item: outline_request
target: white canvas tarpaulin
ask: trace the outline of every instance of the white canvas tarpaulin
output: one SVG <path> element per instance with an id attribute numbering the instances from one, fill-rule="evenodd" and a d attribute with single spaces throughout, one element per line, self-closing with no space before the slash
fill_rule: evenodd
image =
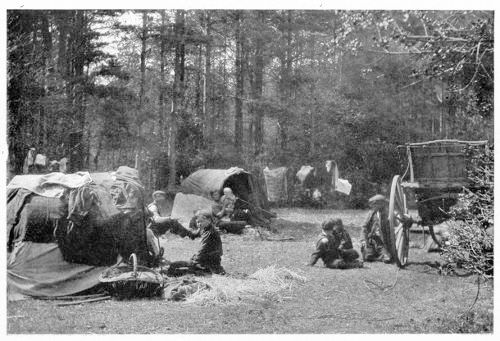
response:
<path id="1" fill-rule="evenodd" d="M 61 197 L 64 193 L 66 188 L 77 188 L 82 186 L 91 182 L 91 175 L 87 172 L 78 172 L 71 174 L 66 174 L 57 172 L 41 175 L 18 175 L 13 178 L 7 186 L 7 190 L 19 188 L 23 188 L 41 196 L 56 198 Z"/>
<path id="2" fill-rule="evenodd" d="M 342 179 L 338 179 L 336 183 L 335 190 L 344 194 L 349 195 L 352 187 L 348 180 Z"/>
<path id="3" fill-rule="evenodd" d="M 177 193 L 175 197 L 171 215 L 171 218 L 178 220 L 178 222 L 186 228 L 189 227 L 189 223 L 194 214 L 197 210 L 204 209 L 211 209 L 215 202 L 201 196 L 190 194 Z"/>
<path id="4" fill-rule="evenodd" d="M 270 202 L 277 202 L 284 201 L 288 199 L 287 183 L 287 176 L 286 178 L 287 171 L 287 167 L 281 167 L 273 169 L 266 167 L 263 171 L 266 187 L 267 193 L 267 197 Z"/>
<path id="5" fill-rule="evenodd" d="M 299 180 L 301 184 L 302 184 L 314 169 L 314 167 L 307 165 L 303 165 L 297 173 L 296 176 Z"/>
<path id="6" fill-rule="evenodd" d="M 339 173 L 337 163 L 333 160 L 327 160 L 325 164 L 326 170 L 328 174 L 332 174 L 331 178 L 331 182 L 328 184 L 330 184 L 332 189 L 335 189 L 337 182 L 339 178 Z"/>

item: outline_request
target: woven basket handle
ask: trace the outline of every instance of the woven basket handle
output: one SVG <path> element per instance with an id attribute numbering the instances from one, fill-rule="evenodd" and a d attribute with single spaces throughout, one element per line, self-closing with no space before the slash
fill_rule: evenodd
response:
<path id="1" fill-rule="evenodd" d="M 129 261 L 132 262 L 133 268 L 133 276 L 136 277 L 137 277 L 137 257 L 135 253 L 132 253 L 129 258 Z"/>

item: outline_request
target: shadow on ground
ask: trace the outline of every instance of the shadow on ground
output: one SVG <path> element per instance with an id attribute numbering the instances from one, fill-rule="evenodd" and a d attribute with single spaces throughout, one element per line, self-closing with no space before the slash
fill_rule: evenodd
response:
<path id="1" fill-rule="evenodd" d="M 296 222 L 284 219 L 279 218 L 273 220 L 271 224 L 270 229 L 271 233 L 281 236 L 286 237 L 292 237 L 296 240 L 302 240 L 307 239 L 320 233 L 321 229 L 319 225 L 314 223 L 300 222 Z"/>

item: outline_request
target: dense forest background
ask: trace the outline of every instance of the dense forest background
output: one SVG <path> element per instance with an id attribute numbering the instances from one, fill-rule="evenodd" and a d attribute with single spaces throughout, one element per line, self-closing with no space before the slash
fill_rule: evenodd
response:
<path id="1" fill-rule="evenodd" d="M 287 166 L 293 169 L 329 159 L 337 161 L 341 175 L 353 184 L 352 206 L 404 170 L 396 147 L 403 143 L 448 138 L 493 141 L 493 12 L 475 11 L 204 10 L 153 10 L 131 11 L 71 10 L 8 10 L 8 170 L 10 175 L 20 173 L 29 148 L 34 147 L 50 159 L 70 158 L 70 170 L 110 171 L 121 165 L 136 166 L 147 189 L 174 189 L 179 180 L 198 168 L 225 168 L 239 165 L 260 177 L 263 167 Z"/>

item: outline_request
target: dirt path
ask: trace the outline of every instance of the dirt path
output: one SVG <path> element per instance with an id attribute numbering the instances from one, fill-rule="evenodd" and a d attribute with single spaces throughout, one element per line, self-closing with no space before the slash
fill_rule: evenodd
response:
<path id="1" fill-rule="evenodd" d="M 364 212 L 356 211 L 333 212 L 329 211 L 279 210 L 280 217 L 287 227 L 282 227 L 279 234 L 302 236 L 294 241 L 281 242 L 261 241 L 248 236 L 223 235 L 224 258 L 223 265 L 229 273 L 243 272 L 248 274 L 270 265 L 275 265 L 297 271 L 309 279 L 305 284 L 294 286 L 290 292 L 283 292 L 281 301 L 261 301 L 229 306 L 207 307 L 159 300 L 107 301 L 79 306 L 57 307 L 54 302 L 31 300 L 8 303 L 8 333 L 254 333 L 416 333 L 442 332 L 440 321 L 447 318 L 453 318 L 465 311 L 475 299 L 477 286 L 473 277 L 456 277 L 440 275 L 432 262 L 439 261 L 439 255 L 426 253 L 422 249 L 412 248 L 410 252 L 410 263 L 406 269 L 400 271 L 396 266 L 378 263 L 366 264 L 364 269 L 342 271 L 326 269 L 319 264 L 314 267 L 305 266 L 319 231 L 319 222 L 330 215 L 341 216 L 353 236 L 357 237 Z M 170 235 L 161 240 L 166 249 L 166 257 L 171 260 L 187 259 L 195 252 L 199 242 Z M 482 288 L 479 300 L 475 307 L 485 310 L 493 308 L 493 293 L 492 284 Z"/>

